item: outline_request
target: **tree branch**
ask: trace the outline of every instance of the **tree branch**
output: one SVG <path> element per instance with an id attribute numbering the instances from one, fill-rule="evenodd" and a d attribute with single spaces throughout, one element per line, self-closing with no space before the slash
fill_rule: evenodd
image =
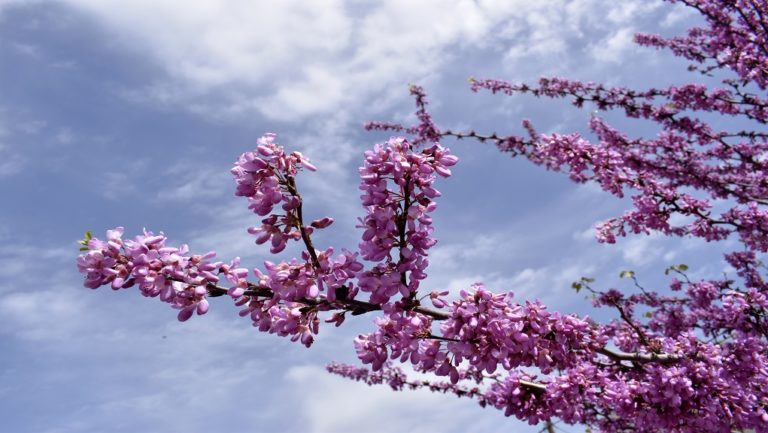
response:
<path id="1" fill-rule="evenodd" d="M 338 305 L 342 306 L 342 309 L 352 312 L 353 316 L 381 310 L 381 305 L 354 299 L 338 299 L 332 303 L 324 300 L 304 299 L 297 301 L 312 306 L 317 306 L 321 305 L 331 307 Z M 248 289 L 244 292 L 244 296 L 271 298 L 275 295 L 271 288 L 256 285 L 249 282 Z M 435 320 L 447 320 L 451 316 L 447 313 L 431 309 L 421 306 L 415 306 L 409 310 L 431 317 Z M 208 284 L 206 288 L 208 292 L 208 297 L 219 297 L 228 294 L 228 289 L 212 284 Z M 180 280 L 173 281 L 184 282 Z"/>

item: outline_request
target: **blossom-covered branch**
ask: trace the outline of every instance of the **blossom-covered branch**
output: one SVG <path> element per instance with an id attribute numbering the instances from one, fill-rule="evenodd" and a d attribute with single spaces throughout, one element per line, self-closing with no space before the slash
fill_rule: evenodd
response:
<path id="1" fill-rule="evenodd" d="M 266 262 L 250 274 L 237 258 L 229 262 L 215 261 L 215 253 L 190 254 L 188 246 L 170 247 L 165 236 L 148 231 L 127 240 L 121 227 L 107 231 L 104 241 L 87 234 L 77 265 L 88 287 L 137 288 L 144 296 L 157 298 L 176 309 L 181 322 L 210 310 L 210 299 L 228 295 L 260 331 L 286 336 L 309 347 L 325 321 L 340 327 L 347 315 L 374 314 L 374 329 L 353 340 L 358 359 L 372 369 L 331 363 L 328 371 L 370 384 L 388 383 L 393 389 L 422 388 L 469 398 L 533 423 L 555 420 L 588 425 L 605 432 L 768 432 L 768 289 L 762 257 L 768 250 L 768 102 L 768 5 L 752 0 L 682 0 L 703 15 L 707 26 L 691 28 L 685 37 L 636 36 L 640 44 L 669 50 L 692 61 L 692 70 L 722 77 L 720 89 L 697 84 L 638 90 L 556 78 L 542 78 L 536 86 L 499 80 L 471 80 L 472 90 L 550 98 L 572 98 L 576 107 L 592 104 L 599 110 L 620 110 L 628 117 L 646 120 L 660 128 L 656 138 L 630 138 L 596 115 L 588 122 L 596 141 L 574 134 L 538 134 L 531 121 L 523 120 L 524 136 L 451 131 L 435 125 L 422 87 L 410 87 L 416 102 L 416 126 L 371 121 L 366 128 L 395 131 L 413 138 L 393 137 L 367 151 L 359 171 L 363 216 L 358 220 L 362 238 L 356 251 L 317 248 L 311 235 L 333 224 L 329 216 L 307 223 L 298 181 L 300 171 L 317 169 L 299 152 L 286 153 L 272 133 L 259 138 L 256 149 L 240 156 L 232 169 L 238 196 L 243 196 L 262 223 L 247 230 L 274 255 L 282 253 L 290 240 L 303 242 L 301 257 Z M 430 250 L 437 242 L 431 220 L 441 194 L 435 186 L 459 159 L 438 142 L 446 137 L 496 143 L 500 150 L 566 174 L 576 183 L 593 182 L 616 198 L 631 194 L 634 208 L 597 226 L 600 242 L 614 243 L 627 234 L 658 233 L 717 241 L 733 238 L 741 246 L 724 257 L 739 279 L 690 280 L 684 265 L 671 267 L 668 288 L 647 291 L 630 271 L 621 273 L 634 281 L 634 292 L 593 289 L 590 278 L 574 283 L 574 289 L 592 291 L 596 307 L 613 309 L 616 319 L 601 324 L 588 317 L 551 312 L 538 300 L 515 300 L 513 293 L 494 293 L 479 282 L 451 297 L 446 289 L 425 290 Z M 407 364 L 428 379 L 410 380 L 397 364 Z M 723 122 L 705 121 L 714 114 L 730 120 Z"/>

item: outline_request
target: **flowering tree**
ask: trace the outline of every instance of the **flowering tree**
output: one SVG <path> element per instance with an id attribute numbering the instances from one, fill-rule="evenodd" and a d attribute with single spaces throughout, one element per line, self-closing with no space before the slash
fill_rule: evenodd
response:
<path id="1" fill-rule="evenodd" d="M 362 238 L 357 251 L 322 249 L 314 245 L 311 235 L 334 222 L 328 217 L 306 222 L 297 180 L 300 170 L 316 171 L 304 154 L 284 151 L 272 133 L 259 138 L 257 150 L 241 155 L 231 171 L 237 186 L 235 195 L 245 197 L 252 211 L 263 218 L 260 226 L 248 228 L 258 244 L 270 243 L 270 253 L 279 254 L 291 240 L 306 247 L 300 258 L 266 264 L 252 275 L 235 259 L 228 263 L 214 260 L 215 253 L 191 254 L 186 246 L 168 247 L 165 236 L 149 232 L 124 240 L 122 227 L 107 231 L 104 241 L 87 234 L 77 264 L 89 289 L 109 285 L 115 290 L 136 287 L 144 296 L 157 298 L 177 309 L 180 322 L 209 311 L 209 298 L 229 296 L 258 330 L 288 337 L 309 347 L 323 322 L 340 326 L 348 315 L 377 314 L 374 330 L 354 340 L 358 358 L 371 369 L 333 363 L 328 371 L 371 384 L 386 383 L 396 390 L 421 387 L 474 399 L 532 423 L 559 419 L 609 432 L 695 432 L 768 431 L 768 289 L 760 256 L 768 251 L 768 35 L 768 3 L 756 0 L 681 0 L 704 16 L 707 25 L 690 29 L 684 37 L 635 36 L 639 44 L 668 50 L 691 61 L 690 70 L 720 80 L 717 89 L 698 84 L 639 91 L 547 77 L 534 86 L 495 80 L 472 80 L 472 90 L 571 99 L 577 107 L 590 102 L 600 110 L 622 110 L 627 117 L 654 121 L 661 130 L 654 138 L 629 138 L 595 115 L 589 124 L 597 139 L 591 141 L 576 134 L 537 134 L 529 121 L 523 121 L 527 137 L 442 130 L 433 123 L 422 88 L 412 87 L 419 123 L 413 126 L 374 122 L 367 128 L 399 131 L 410 138 L 394 137 L 366 152 L 360 172 L 364 216 L 359 220 Z M 708 241 L 738 240 L 739 248 L 724 255 L 739 279 L 690 280 L 683 265 L 670 268 L 669 289 L 657 293 L 636 285 L 637 292 L 599 291 L 585 277 L 573 287 L 595 293 L 595 306 L 615 309 L 616 319 L 606 323 L 550 311 L 538 301 L 515 302 L 512 293 L 494 293 L 478 283 L 451 298 L 447 291 L 423 291 L 429 251 L 434 244 L 432 218 L 440 192 L 433 186 L 439 178 L 449 176 L 458 159 L 438 142 L 445 137 L 471 138 L 496 144 L 500 151 L 528 159 L 551 170 L 566 172 L 575 183 L 594 182 L 617 198 L 629 193 L 635 208 L 598 225 L 598 242 L 612 243 L 628 233 L 649 233 L 702 238 Z M 411 379 L 397 364 L 406 364 L 436 380 Z M 706 115 L 730 120 L 720 123 L 700 119 Z"/>

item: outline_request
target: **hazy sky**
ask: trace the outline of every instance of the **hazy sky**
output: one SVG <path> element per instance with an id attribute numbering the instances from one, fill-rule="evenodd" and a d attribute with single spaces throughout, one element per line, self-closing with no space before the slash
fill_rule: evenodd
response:
<path id="1" fill-rule="evenodd" d="M 520 119 L 530 118 L 541 132 L 584 131 L 591 113 L 561 102 L 470 93 L 467 77 L 533 81 L 546 74 L 641 87 L 693 81 L 683 63 L 667 53 L 634 46 L 631 35 L 638 31 L 675 35 L 697 18 L 685 10 L 649 0 L 497 1 L 432 0 L 361 1 L 65 0 L 56 2 L 0 0 L 0 304 L 0 414 L 5 432 L 391 432 L 539 431 L 472 402 L 426 392 L 391 392 L 327 376 L 322 367 L 332 359 L 354 362 L 353 336 L 372 329 L 372 315 L 349 319 L 341 329 L 324 328 L 312 349 L 255 330 L 226 299 L 218 298 L 207 315 L 178 324 L 175 312 L 154 299 L 143 299 L 135 290 L 85 289 L 75 268 L 76 242 L 88 228 L 101 237 L 106 229 L 122 224 L 130 237 L 144 228 L 165 232 L 173 244 L 188 243 L 196 253 L 215 249 L 223 261 L 239 255 L 250 269 L 270 258 L 245 230 L 259 221 L 234 193 L 229 167 L 263 132 L 277 132 L 280 144 L 308 155 L 320 170 L 298 178 L 310 218 L 333 216 L 337 222 L 316 240 L 317 245 L 354 248 L 361 233 L 353 227 L 361 214 L 356 170 L 363 152 L 386 135 L 362 131 L 365 120 L 412 121 L 408 83 L 421 84 L 428 91 L 437 123 L 447 128 L 520 133 Z M 597 287 L 629 287 L 617 277 L 621 269 L 633 269 L 649 286 L 664 281 L 663 268 L 684 261 L 695 275 L 717 274 L 726 268 L 717 251 L 692 240 L 668 241 L 653 236 L 624 239 L 612 247 L 594 242 L 593 223 L 620 214 L 628 206 L 589 185 L 575 186 L 564 176 L 500 154 L 487 144 L 445 141 L 460 158 L 453 177 L 435 184 L 443 193 L 434 216 L 439 244 L 432 250 L 426 290 L 464 288 L 479 280 L 495 291 L 514 291 L 519 300 L 539 298 L 555 310 L 594 315 L 589 302 L 569 288 L 581 276 L 597 277 Z M 608 117 L 634 134 L 655 134 L 653 125 L 625 122 L 609 113 Z"/>

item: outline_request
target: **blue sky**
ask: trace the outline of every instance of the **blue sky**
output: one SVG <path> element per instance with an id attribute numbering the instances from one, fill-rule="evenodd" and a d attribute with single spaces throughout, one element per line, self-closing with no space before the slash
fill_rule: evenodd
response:
<path id="1" fill-rule="evenodd" d="M 544 74 L 639 87 L 689 82 L 684 64 L 668 54 L 634 46 L 630 37 L 637 31 L 677 34 L 697 18 L 681 8 L 645 0 L 501 1 L 340 1 L 88 0 L 36 1 L 0 0 L 0 301 L 0 415 L 8 432 L 347 432 L 538 431 L 470 402 L 424 392 L 392 393 L 326 375 L 322 367 L 331 360 L 354 361 L 353 336 L 371 329 L 371 317 L 357 317 L 338 329 L 325 328 L 312 350 L 254 330 L 225 299 L 215 301 L 208 315 L 180 324 L 167 306 L 131 291 L 87 290 L 75 268 L 76 242 L 88 228 L 98 235 L 121 224 L 131 236 L 144 228 L 165 232 L 174 244 L 188 243 L 194 252 L 215 249 L 223 261 L 239 255 L 250 269 L 270 257 L 244 230 L 258 221 L 235 192 L 228 170 L 239 154 L 250 149 L 264 132 L 277 132 L 280 144 L 308 155 L 320 170 L 299 179 L 310 217 L 333 216 L 337 222 L 315 241 L 318 245 L 354 248 L 360 234 L 353 225 L 360 214 L 356 174 L 362 152 L 387 136 L 361 130 L 365 120 L 411 121 L 410 82 L 426 87 L 437 123 L 448 128 L 518 133 L 521 118 L 531 118 L 541 132 L 584 131 L 590 113 L 562 102 L 471 94 L 467 77 L 533 81 Z M 562 176 L 500 154 L 487 144 L 444 142 L 461 158 L 452 178 L 435 185 L 443 192 L 435 218 L 438 246 L 433 249 L 427 289 L 458 289 L 480 280 L 495 291 L 514 291 L 519 299 L 540 298 L 553 309 L 593 315 L 589 302 L 573 292 L 569 284 L 583 276 L 597 277 L 597 287 L 629 287 L 617 277 L 621 269 L 633 269 L 648 285 L 662 284 L 664 267 L 682 262 L 692 265 L 693 276 L 718 274 L 726 268 L 715 247 L 690 240 L 669 241 L 653 236 L 624 239 L 612 247 L 595 243 L 591 225 L 620 213 L 628 206 L 589 185 L 575 186 Z M 609 113 L 607 117 L 636 134 L 654 134 L 653 125 L 627 122 Z"/>

